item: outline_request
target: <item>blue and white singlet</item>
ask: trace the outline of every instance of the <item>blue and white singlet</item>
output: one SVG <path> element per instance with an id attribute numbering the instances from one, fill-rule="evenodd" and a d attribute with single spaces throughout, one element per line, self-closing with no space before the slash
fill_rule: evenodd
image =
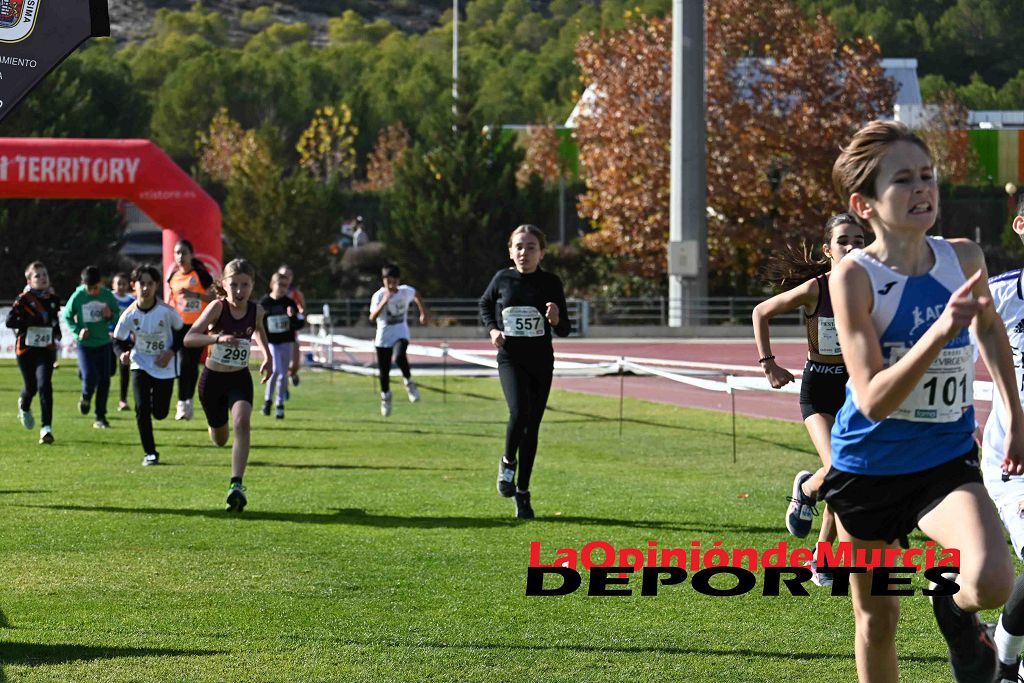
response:
<path id="1" fill-rule="evenodd" d="M 964 329 L 943 349 L 907 398 L 889 417 L 879 422 L 872 421 L 859 410 L 852 382 L 847 385 L 845 402 L 836 418 L 832 431 L 832 464 L 838 471 L 869 475 L 896 475 L 923 471 L 964 455 L 972 449 L 975 418 L 973 405 L 974 349 L 968 330 Z M 927 242 L 934 254 L 935 262 L 930 272 L 917 276 L 907 276 L 896 272 L 858 248 L 847 255 L 869 274 L 873 299 L 871 317 L 879 337 L 885 367 L 889 367 L 907 352 L 939 317 L 953 291 L 967 280 L 953 247 L 940 238 L 928 237 Z"/>

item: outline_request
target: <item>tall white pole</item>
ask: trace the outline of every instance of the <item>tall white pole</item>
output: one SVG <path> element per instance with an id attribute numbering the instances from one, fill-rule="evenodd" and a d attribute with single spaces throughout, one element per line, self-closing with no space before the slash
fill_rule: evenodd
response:
<path id="1" fill-rule="evenodd" d="M 707 283 L 706 173 L 706 132 L 704 0 L 673 0 L 673 49 L 671 111 L 671 144 L 669 266 L 669 326 L 676 327 L 701 323 L 705 316 L 699 305 L 706 299 Z"/>
<path id="2" fill-rule="evenodd" d="M 452 81 L 453 113 L 456 113 L 456 103 L 458 99 L 458 62 L 459 58 L 458 53 L 459 5 L 458 0 L 453 0 L 453 30 L 452 53 Z"/>

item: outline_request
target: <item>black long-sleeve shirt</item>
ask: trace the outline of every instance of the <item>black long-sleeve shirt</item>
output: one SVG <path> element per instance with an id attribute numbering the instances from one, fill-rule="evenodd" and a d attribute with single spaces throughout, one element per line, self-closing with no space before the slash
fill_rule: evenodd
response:
<path id="1" fill-rule="evenodd" d="M 533 359 L 548 359 L 553 357 L 552 332 L 564 338 L 571 332 L 571 323 L 568 314 L 563 284 L 557 276 L 539 268 L 532 273 L 524 274 L 513 268 L 507 268 L 497 272 L 478 303 L 481 317 L 488 331 L 497 329 L 507 333 L 503 348 L 499 349 L 499 358 L 503 355 L 519 361 L 527 362 Z M 512 330 L 506 331 L 504 326 L 503 311 L 519 306 L 536 308 L 543 323 L 544 331 L 541 336 L 512 336 Z M 548 302 L 555 303 L 559 311 L 559 323 L 552 327 L 544 317 Z"/>
<path id="2" fill-rule="evenodd" d="M 16 354 L 20 355 L 36 343 L 30 344 L 26 337 L 29 327 L 43 327 L 52 329 L 51 337 L 52 342 L 46 346 L 54 349 L 56 341 L 61 340 L 60 319 L 59 315 L 60 299 L 54 294 L 47 292 L 40 296 L 30 290 L 23 292 L 17 297 L 6 318 L 6 327 L 17 330 Z"/>

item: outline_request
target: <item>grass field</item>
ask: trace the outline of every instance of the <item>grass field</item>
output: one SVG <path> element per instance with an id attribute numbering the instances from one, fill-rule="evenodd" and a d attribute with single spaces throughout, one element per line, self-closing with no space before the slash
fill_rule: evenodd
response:
<path id="1" fill-rule="evenodd" d="M 686 585 L 666 587 L 655 597 L 587 597 L 585 588 L 565 597 L 525 597 L 529 542 L 540 541 L 545 554 L 599 539 L 624 547 L 688 547 L 691 541 L 767 549 L 788 537 L 781 521 L 793 473 L 816 462 L 802 425 L 739 418 L 738 465 L 731 462 L 730 416 L 628 400 L 620 439 L 617 400 L 556 391 L 551 398 L 532 488 L 537 521 L 514 521 L 512 503 L 493 490 L 507 412 L 496 380 L 449 379 L 446 403 L 437 378 L 422 378 L 422 403 L 397 402 L 391 419 L 381 419 L 371 379 L 306 371 L 282 422 L 254 415 L 254 448 L 246 481 L 250 505 L 240 517 L 223 512 L 230 455 L 208 442 L 202 413 L 191 423 L 162 422 L 156 433 L 163 465 L 144 469 L 132 414 L 112 412 L 113 429 L 98 432 L 75 408 L 78 388 L 73 364 L 66 361 L 56 374 L 55 446 L 36 446 L 37 432 L 20 429 L 14 416 L 20 377 L 10 361 L 0 364 L 0 519 L 0 681 L 581 681 L 675 680 L 719 682 L 855 680 L 850 600 L 813 587 L 810 597 L 762 597 L 759 589 L 738 598 L 708 598 Z M 923 595 L 904 598 L 898 643 L 904 681 L 950 681 L 945 648 Z"/>

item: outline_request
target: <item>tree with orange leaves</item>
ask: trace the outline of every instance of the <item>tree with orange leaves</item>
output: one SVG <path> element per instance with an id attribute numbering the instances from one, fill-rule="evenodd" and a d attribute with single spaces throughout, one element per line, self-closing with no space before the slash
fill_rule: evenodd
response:
<path id="1" fill-rule="evenodd" d="M 544 185 L 557 185 L 560 178 L 565 178 L 565 170 L 559 155 L 560 140 L 555 129 L 549 126 L 530 127 L 527 133 L 525 147 L 525 157 L 517 172 L 516 178 L 518 186 L 523 187 L 528 185 L 532 176 L 539 177 Z"/>
<path id="2" fill-rule="evenodd" d="M 367 159 L 367 180 L 354 183 L 354 188 L 361 192 L 384 191 L 390 189 L 394 182 L 395 167 L 410 145 L 410 136 L 403 123 L 399 122 L 379 130 L 376 144 Z"/>
<path id="3" fill-rule="evenodd" d="M 818 242 L 827 215 L 843 209 L 831 187 L 831 168 L 840 146 L 857 128 L 891 109 L 893 86 L 880 67 L 878 45 L 864 39 L 842 44 L 826 17 L 806 18 L 794 0 L 752 4 L 743 0 L 707 0 L 707 161 L 709 261 L 712 290 L 751 291 L 764 258 L 782 243 Z M 579 115 L 576 134 L 588 190 L 580 199 L 580 211 L 599 229 L 587 239 L 591 246 L 607 253 L 625 253 L 624 270 L 664 282 L 669 221 L 671 20 L 632 16 L 621 32 L 584 35 L 577 46 L 577 58 L 595 96 Z"/>

